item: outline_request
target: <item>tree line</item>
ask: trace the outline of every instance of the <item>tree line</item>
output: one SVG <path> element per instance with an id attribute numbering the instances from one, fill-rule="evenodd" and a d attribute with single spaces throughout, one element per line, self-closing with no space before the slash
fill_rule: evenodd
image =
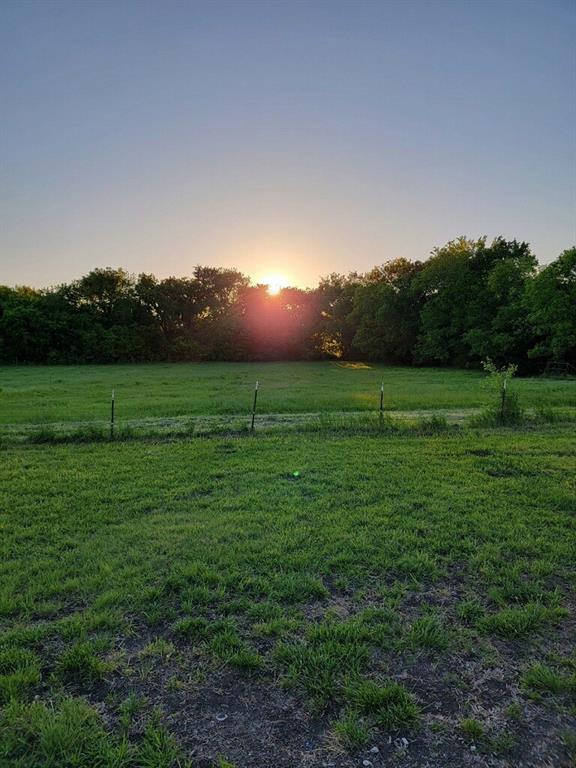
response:
<path id="1" fill-rule="evenodd" d="M 273 297 L 263 285 L 252 286 L 249 279 L 237 270 L 197 266 L 191 277 L 158 279 L 149 273 L 134 277 L 122 269 L 96 269 L 75 282 L 48 289 L 0 286 L 0 360 L 5 363 L 96 363 L 153 361 L 366 359 L 396 364 L 474 366 L 487 357 L 498 363 L 514 363 L 524 372 L 541 370 L 550 363 L 576 365 L 576 247 L 564 251 L 553 263 L 541 268 L 526 242 L 459 238 L 433 250 L 427 261 L 392 260 L 365 273 L 329 274 L 313 289 L 286 288 Z"/>

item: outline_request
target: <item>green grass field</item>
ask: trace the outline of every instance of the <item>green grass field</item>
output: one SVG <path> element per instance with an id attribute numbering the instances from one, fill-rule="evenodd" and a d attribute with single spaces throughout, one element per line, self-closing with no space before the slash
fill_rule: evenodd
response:
<path id="1" fill-rule="evenodd" d="M 413 431 L 356 434 L 335 430 L 106 443 L 28 445 L 6 444 L 0 448 L 0 766 L 23 768 L 267 767 L 389 765 L 438 768 L 571 766 L 576 754 L 576 655 L 574 650 L 576 562 L 576 444 L 573 423 L 506 428 L 439 428 L 428 435 Z M 275 410 L 310 410 L 305 393 L 318 388 L 317 408 L 328 406 L 331 387 L 339 391 L 338 411 L 357 398 L 383 375 L 399 409 L 442 408 L 476 407 L 485 396 L 477 373 L 341 367 L 328 364 L 3 369 L 3 419 L 42 421 L 44 392 L 46 421 L 82 420 L 82 391 L 136 391 L 133 414 L 167 415 L 147 398 L 161 392 L 175 410 L 189 408 L 181 392 L 186 381 L 196 382 L 197 406 L 216 413 L 227 405 L 208 396 L 217 384 L 221 393 L 237 385 L 243 399 L 256 371 L 275 398 Z M 531 405 L 569 406 L 574 381 L 519 380 L 518 389 Z"/>
<path id="2" fill-rule="evenodd" d="M 96 366 L 0 367 L 0 425 L 95 421 L 108 419 L 111 388 L 116 388 L 118 419 L 123 420 L 197 415 L 249 413 L 252 406 L 252 391 L 256 380 L 260 380 L 259 409 L 262 413 L 293 413 L 367 411 L 378 409 L 380 384 L 384 379 L 386 408 L 393 411 L 460 409 L 479 408 L 486 402 L 485 376 L 479 371 L 449 371 L 431 368 L 401 368 L 359 363 L 318 362 L 314 363 L 215 363 Z M 576 380 L 546 378 L 517 379 L 514 384 L 527 407 L 576 407 Z"/>

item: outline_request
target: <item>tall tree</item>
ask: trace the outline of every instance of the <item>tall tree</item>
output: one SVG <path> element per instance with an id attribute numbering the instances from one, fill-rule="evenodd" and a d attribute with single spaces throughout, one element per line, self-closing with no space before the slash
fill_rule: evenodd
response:
<path id="1" fill-rule="evenodd" d="M 411 363 L 419 328 L 422 295 L 414 279 L 422 269 L 422 262 L 411 262 L 403 258 L 394 260 L 374 269 L 366 275 L 366 282 L 357 286 L 354 295 L 353 310 L 351 316 L 356 325 L 356 331 L 353 341 L 354 347 L 364 353 L 370 358 L 395 363 Z"/>
<path id="2" fill-rule="evenodd" d="M 461 237 L 434 251 L 431 258 L 426 262 L 416 281 L 423 294 L 424 304 L 421 314 L 421 331 L 415 350 L 416 360 L 422 362 L 449 363 L 457 365 L 476 364 L 487 355 L 497 361 L 523 361 L 529 341 L 529 331 L 523 308 L 523 296 L 525 284 L 535 271 L 536 261 L 527 244 L 496 238 L 489 247 L 484 237 L 474 241 Z"/>
<path id="3" fill-rule="evenodd" d="M 319 326 L 315 334 L 315 343 L 320 355 L 347 359 L 354 356 L 356 352 L 353 342 L 356 331 L 356 325 L 352 315 L 354 307 L 354 296 L 357 287 L 362 283 L 363 279 L 358 273 L 353 272 L 346 275 L 332 273 L 326 277 L 321 279 L 316 292 L 319 312 L 321 319 Z"/>
<path id="4" fill-rule="evenodd" d="M 552 263 L 540 271 L 527 287 L 526 294 L 526 304 L 528 312 L 528 319 L 532 326 L 534 333 L 533 345 L 529 351 L 530 358 L 546 361 L 566 362 L 576 367 L 576 246 L 566 250 Z"/>

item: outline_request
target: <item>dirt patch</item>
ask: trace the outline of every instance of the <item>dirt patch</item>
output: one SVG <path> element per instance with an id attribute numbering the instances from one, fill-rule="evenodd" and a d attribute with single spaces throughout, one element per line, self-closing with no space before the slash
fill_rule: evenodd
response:
<path id="1" fill-rule="evenodd" d="M 469 643 L 456 629 L 456 608 L 466 593 L 464 572 L 455 567 L 439 582 L 406 591 L 392 611 L 405 631 L 415 619 L 432 609 L 450 633 L 449 645 L 440 649 L 397 646 L 374 648 L 366 674 L 370 677 L 392 679 L 404 685 L 422 708 L 420 728 L 396 731 L 375 730 L 367 747 L 347 753 L 333 735 L 333 723 L 343 711 L 338 697 L 324 713 L 313 713 L 301 692 L 284 689 L 271 658 L 277 638 L 250 638 L 250 619 L 237 615 L 236 626 L 266 658 L 264 670 L 245 674 L 209 657 L 201 644 L 181 640 L 169 626 L 151 628 L 134 622 L 133 631 L 110 651 L 110 660 L 116 659 L 118 668 L 103 681 L 89 686 L 68 686 L 69 692 L 87 696 L 111 729 L 119 726 L 119 704 L 132 694 L 143 702 L 129 729 L 137 739 L 154 709 L 197 768 L 212 768 L 221 756 L 238 768 L 339 768 L 396 766 L 406 768 L 574 768 L 560 734 L 564 731 L 576 731 L 576 718 L 566 704 L 544 696 L 541 701 L 531 700 L 521 686 L 522 673 L 536 662 L 545 663 L 550 656 L 567 657 L 573 651 L 574 611 L 555 629 L 523 642 L 471 635 Z M 330 615 L 332 621 L 348 622 L 366 608 L 386 608 L 387 600 L 375 589 L 365 591 L 362 600 L 324 580 L 331 595 L 300 607 L 306 620 L 298 632 Z M 485 732 L 476 744 L 462 730 L 463 719 L 478 720 Z"/>
<path id="2" fill-rule="evenodd" d="M 367 747 L 353 752 L 345 752 L 334 737 L 331 725 L 340 712 L 338 705 L 325 713 L 313 714 L 299 693 L 286 690 L 268 665 L 266 670 L 251 675 L 208 661 L 199 649 L 176 642 L 174 652 L 168 658 L 150 657 L 143 650 L 160 635 L 156 630 L 138 633 L 122 646 L 122 668 L 88 695 L 111 727 L 117 725 L 117 704 L 130 694 L 137 694 L 146 704 L 131 728 L 135 736 L 154 708 L 162 713 L 162 719 L 197 768 L 211 768 L 221 756 L 238 768 L 351 768 L 365 765 L 380 768 L 391 765 L 405 768 L 569 768 L 573 766 L 559 733 L 576 729 L 576 717 L 553 701 L 531 701 L 520 688 L 520 677 L 527 664 L 551 652 L 569 654 L 573 622 L 559 635 L 541 638 L 528 656 L 526 644 L 486 641 L 486 646 L 494 655 L 485 656 L 486 648 L 478 647 L 464 653 L 453 650 L 380 651 L 372 657 L 370 674 L 398 680 L 414 695 L 422 709 L 422 725 L 414 731 L 396 732 L 375 731 Z M 359 608 L 345 596 L 335 595 L 327 600 L 311 603 L 305 612 L 308 620 L 320 620 L 327 610 L 346 621 Z M 464 718 L 477 719 L 485 730 L 485 738 L 475 743 L 465 736 L 461 725 Z M 408 598 L 409 614 L 423 602 Z M 270 651 L 274 642 L 268 639 L 261 651 Z M 433 587 L 423 593 L 431 598 Z M 510 713 L 510 704 L 515 706 L 514 718 Z M 453 597 L 459 592 L 454 584 Z"/>
<path id="3" fill-rule="evenodd" d="M 308 715 L 297 701 L 272 682 L 244 678 L 227 670 L 222 670 L 211 676 L 210 682 L 191 695 L 184 694 L 181 711 L 166 718 L 170 728 L 187 747 L 198 768 L 210 767 L 218 757 L 222 756 L 239 766 L 282 766 L 315 765 L 324 736 L 325 725 Z"/>

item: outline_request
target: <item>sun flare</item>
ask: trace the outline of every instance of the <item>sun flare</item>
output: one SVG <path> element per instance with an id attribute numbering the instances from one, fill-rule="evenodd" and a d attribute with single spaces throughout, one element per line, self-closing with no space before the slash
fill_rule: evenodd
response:
<path id="1" fill-rule="evenodd" d="M 267 286 L 267 290 L 269 295 L 273 296 L 278 294 L 281 290 L 289 285 L 288 280 L 283 276 L 279 274 L 271 274 L 262 278 L 260 282 Z"/>

